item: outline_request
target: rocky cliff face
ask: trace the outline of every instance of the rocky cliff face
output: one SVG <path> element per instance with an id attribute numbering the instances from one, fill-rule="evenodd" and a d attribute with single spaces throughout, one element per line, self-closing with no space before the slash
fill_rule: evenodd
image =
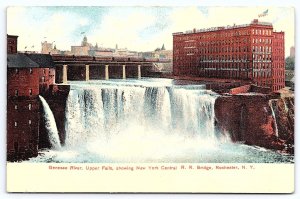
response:
<path id="1" fill-rule="evenodd" d="M 270 103 L 273 109 L 278 129 L 278 137 L 282 140 L 284 141 L 285 149 L 288 152 L 293 154 L 294 152 L 294 102 L 294 98 L 292 97 L 286 97 L 279 99 L 271 100 Z"/>
<path id="2" fill-rule="evenodd" d="M 233 141 L 241 141 L 247 144 L 260 146 L 271 149 L 283 150 L 287 150 L 291 153 L 293 153 L 292 144 L 293 146 L 294 128 L 294 107 L 293 98 L 277 99 L 271 99 L 269 95 L 244 93 L 239 95 L 224 95 L 217 98 L 215 105 L 216 122 L 220 129 L 229 133 Z"/>

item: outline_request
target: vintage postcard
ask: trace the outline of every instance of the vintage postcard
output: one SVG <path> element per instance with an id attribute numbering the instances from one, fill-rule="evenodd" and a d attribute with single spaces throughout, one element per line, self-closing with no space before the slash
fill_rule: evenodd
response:
<path id="1" fill-rule="evenodd" d="M 295 63 L 294 8 L 290 7 L 141 7 L 52 7 L 7 7 L 7 192 L 48 192 L 187 193 L 294 193 L 294 69 Z"/>

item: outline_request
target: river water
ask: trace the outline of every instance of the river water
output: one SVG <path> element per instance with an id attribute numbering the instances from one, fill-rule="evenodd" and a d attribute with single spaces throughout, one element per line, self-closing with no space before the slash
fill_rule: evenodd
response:
<path id="1" fill-rule="evenodd" d="M 233 143 L 227 134 L 219 131 L 215 125 L 214 104 L 218 94 L 205 89 L 205 85 L 200 85 L 183 82 L 178 82 L 168 79 L 144 78 L 146 79 L 109 80 L 73 81 L 69 82 L 71 89 L 67 101 L 65 116 L 65 124 L 66 136 L 65 145 L 51 149 L 45 149 L 41 150 L 38 157 L 30 158 L 29 162 L 61 162 L 74 163 L 83 162 L 100 163 L 123 162 L 132 163 L 140 162 L 175 163 L 179 162 L 202 163 L 276 163 L 294 162 L 293 157 L 259 147 Z M 45 116 L 50 115 L 47 108 Z M 49 130 L 52 134 L 57 130 Z"/>

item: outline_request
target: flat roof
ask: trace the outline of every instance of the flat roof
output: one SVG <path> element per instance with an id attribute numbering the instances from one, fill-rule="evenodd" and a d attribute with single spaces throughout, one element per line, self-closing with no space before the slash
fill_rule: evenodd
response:
<path id="1" fill-rule="evenodd" d="M 259 25 L 273 27 L 272 23 L 266 22 L 261 22 L 253 20 L 250 24 L 235 25 L 231 26 L 229 25 L 225 26 L 213 27 L 200 29 L 188 30 L 184 32 L 176 32 L 172 34 L 174 35 L 191 34 L 203 32 L 209 32 L 223 30 L 227 30 L 241 28 L 249 27 L 255 25 Z"/>

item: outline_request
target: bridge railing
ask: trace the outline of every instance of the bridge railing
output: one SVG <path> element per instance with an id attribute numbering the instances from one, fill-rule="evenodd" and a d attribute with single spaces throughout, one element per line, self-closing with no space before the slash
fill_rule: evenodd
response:
<path id="1" fill-rule="evenodd" d="M 78 62 L 87 61 L 93 61 L 98 62 L 96 61 L 103 62 L 171 62 L 171 60 L 170 59 L 162 58 L 151 58 L 133 57 L 115 57 L 105 56 L 101 57 L 95 56 L 84 56 L 66 55 L 62 55 L 54 54 L 53 53 L 52 58 L 54 62 L 67 61 L 80 61 Z"/>

